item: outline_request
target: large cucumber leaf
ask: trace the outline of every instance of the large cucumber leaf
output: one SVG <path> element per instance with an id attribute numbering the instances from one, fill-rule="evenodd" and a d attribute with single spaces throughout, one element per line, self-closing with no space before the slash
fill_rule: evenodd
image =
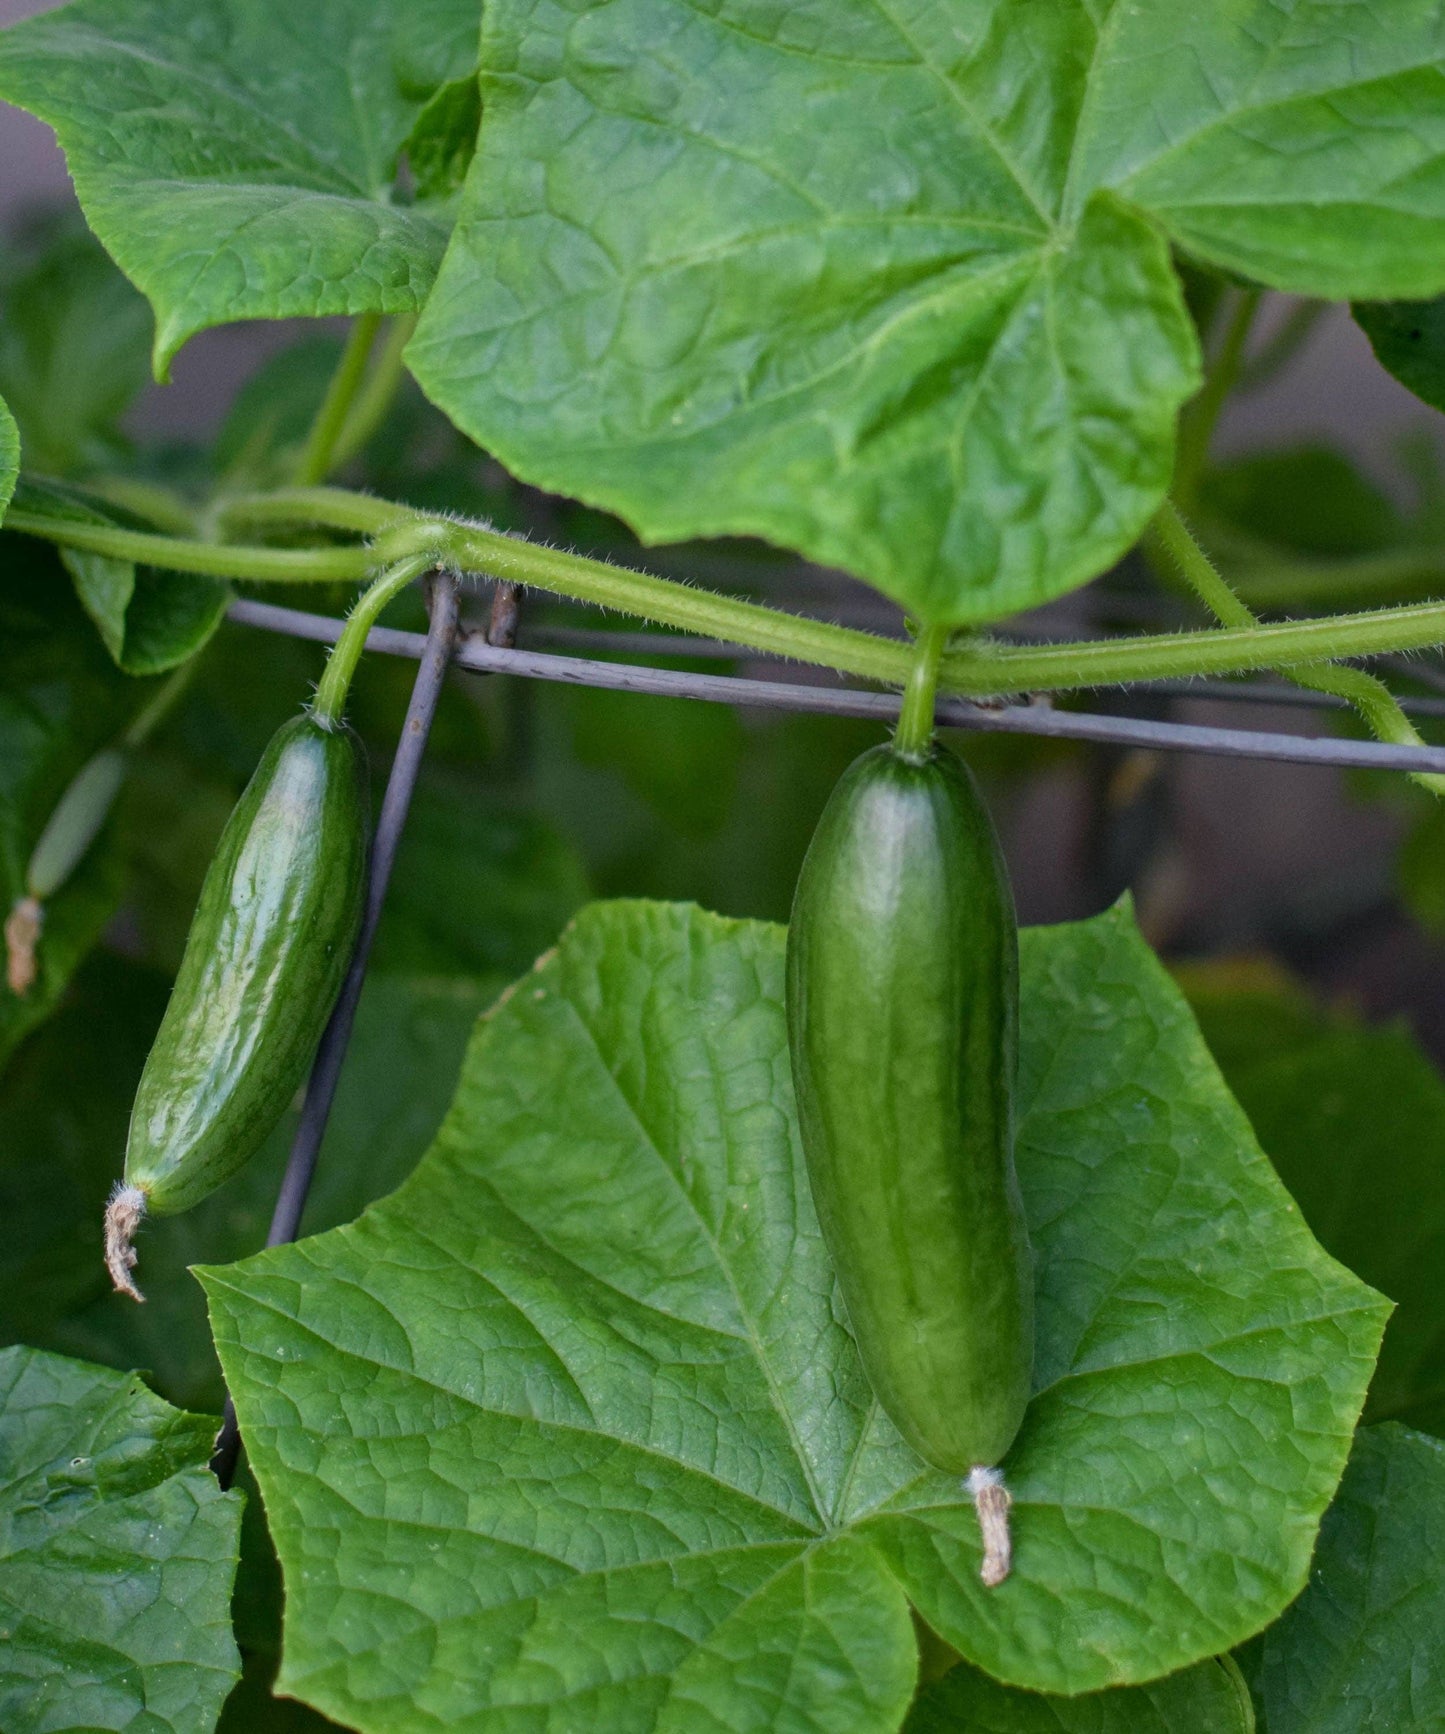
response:
<path id="1" fill-rule="evenodd" d="M 451 214 L 442 202 L 407 203 L 397 181 L 400 152 L 437 79 L 463 77 L 474 62 L 476 38 L 456 28 L 466 11 L 476 27 L 477 0 L 435 0 L 420 10 L 385 0 L 319 0 L 280 9 L 261 0 L 75 0 L 0 34 L 0 94 L 55 127 L 90 226 L 156 310 L 155 363 L 160 376 L 188 337 L 209 326 L 245 318 L 416 310 L 428 291 L 444 245 Z M 420 58 L 407 46 L 411 22 L 433 32 L 434 53 Z"/>
<path id="2" fill-rule="evenodd" d="M 1026 1692 L 1004 1686 L 964 1663 L 919 1694 L 902 1734 L 1255 1734 L 1247 1687 L 1232 1664 L 1212 1659 L 1153 1684 L 1067 1698 Z"/>
<path id="3" fill-rule="evenodd" d="M 1180 7 L 1175 0 L 575 0 L 492 0 L 483 14 L 483 129 L 454 238 L 410 355 L 419 379 L 457 424 L 528 480 L 617 511 L 649 540 L 753 532 L 860 575 L 925 618 L 962 623 L 1003 616 L 1087 581 L 1129 546 L 1171 477 L 1174 413 L 1198 383 L 1196 345 L 1167 243 L 1272 285 L 1321 296 L 1429 294 L 1445 288 L 1445 116 L 1437 90 L 1445 21 L 1437 0 L 1395 0 L 1385 29 L 1373 8 L 1316 0 Z"/>
<path id="4" fill-rule="evenodd" d="M 873 1404 L 841 1317 L 798 1150 L 783 1013 L 781 929 L 708 916 L 687 905 L 594 904 L 480 1025 L 438 1142 L 403 1188 L 349 1227 L 203 1275 L 221 1355 L 289 1584 L 282 1689 L 369 1733 L 416 1722 L 537 1731 L 565 1720 L 615 1730 L 887 1730 L 899 1726 L 916 1671 L 905 1593 L 944 1640 L 997 1678 L 1064 1693 L 1151 1679 L 1212 1655 L 1273 1620 L 1303 1586 L 1319 1520 L 1340 1476 L 1388 1308 L 1313 1242 L 1226 1091 L 1188 1012 L 1122 910 L 1085 925 L 1025 933 L 1019 1169 L 1039 1262 L 1036 1396 L 1007 1468 L 1015 1496 L 1016 1570 L 997 1592 L 981 1588 L 976 1520 L 957 1483 L 923 1468 Z"/>
<path id="5" fill-rule="evenodd" d="M 1181 980 L 1212 1051 L 1275 1168 L 1324 1247 L 1398 1305 L 1388 1325 L 1365 1411 L 1367 1420 L 1401 1420 L 1445 1437 L 1445 1198 L 1439 1153 L 1445 1148 L 1445 1083 L 1406 1027 L 1369 1027 L 1347 1012 L 1322 1009 L 1292 982 L 1225 963 L 1185 969 Z"/>
<path id="6" fill-rule="evenodd" d="M 1337 1499 L 1325 1516 L 1307 1590 L 1279 1621 L 1243 1654 L 1271 1734 L 1440 1734 L 1445 1718 L 1445 1442 L 1391 1423 L 1361 1429 Z"/>
<path id="7" fill-rule="evenodd" d="M 128 1730 L 148 1734 L 209 1734 L 240 1670 L 229 1607 L 238 1549 L 241 1497 L 222 1493 L 207 1467 L 216 1419 L 182 1413 L 155 1397 L 136 1374 L 112 1371 L 25 1348 L 0 1350 L 0 1715 L 5 1734 L 63 1734 L 68 1731 Z"/>

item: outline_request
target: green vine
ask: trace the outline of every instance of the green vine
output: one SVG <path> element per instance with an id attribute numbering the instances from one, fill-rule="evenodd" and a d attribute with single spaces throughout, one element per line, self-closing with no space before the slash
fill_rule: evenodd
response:
<path id="1" fill-rule="evenodd" d="M 1171 561 L 1208 609 L 1227 627 L 1245 631 L 1258 630 L 1260 622 L 1214 566 L 1171 502 L 1164 502 L 1152 523 L 1146 541 L 1146 549 Z M 1303 688 L 1343 698 L 1351 704 L 1377 738 L 1395 745 L 1422 746 L 1426 744 L 1383 682 L 1361 670 L 1325 664 L 1282 669 L 1286 678 Z M 1445 775 L 1415 771 L 1411 778 L 1437 796 L 1445 793 Z"/>
<path id="2" fill-rule="evenodd" d="M 471 522 L 435 516 L 385 500 L 332 487 L 310 487 L 218 501 L 210 516 L 222 533 L 273 526 L 339 531 L 369 540 L 339 547 L 297 548 L 190 539 L 62 519 L 13 507 L 6 527 L 62 544 L 170 570 L 262 583 L 363 582 L 400 560 L 416 557 L 457 571 L 480 574 L 598 606 L 651 622 L 895 687 L 905 686 L 915 657 L 907 642 L 816 620 L 539 544 Z M 1122 685 L 1141 681 L 1296 669 L 1304 665 L 1445 645 L 1445 600 L 1263 624 L 1246 609 L 1225 627 L 1045 645 L 1008 646 L 978 635 L 943 651 L 937 676 L 940 691 L 975 698 Z"/>

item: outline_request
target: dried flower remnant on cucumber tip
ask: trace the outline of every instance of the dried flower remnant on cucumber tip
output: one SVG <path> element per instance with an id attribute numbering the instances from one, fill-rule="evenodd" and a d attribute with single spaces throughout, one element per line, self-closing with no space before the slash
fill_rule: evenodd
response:
<path id="1" fill-rule="evenodd" d="M 137 1302 L 144 1302 L 145 1297 L 130 1274 L 138 1260 L 133 1241 L 146 1212 L 146 1195 L 138 1188 L 118 1182 L 113 1189 L 105 1213 L 104 1241 L 106 1266 L 116 1291 L 128 1295 Z"/>
<path id="2" fill-rule="evenodd" d="M 1012 1544 L 1009 1519 L 1012 1497 L 1007 1488 L 1002 1471 L 995 1468 L 978 1467 L 971 1472 L 965 1483 L 966 1490 L 974 1500 L 984 1551 L 979 1575 L 986 1588 L 998 1587 L 1010 1574 L 1012 1565 Z"/>

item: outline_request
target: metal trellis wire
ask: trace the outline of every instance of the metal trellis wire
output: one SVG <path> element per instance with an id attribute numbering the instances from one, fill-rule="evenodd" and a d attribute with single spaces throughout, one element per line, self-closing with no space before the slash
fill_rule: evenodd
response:
<path id="1" fill-rule="evenodd" d="M 1054 709 L 1049 702 L 999 703 L 947 698 L 938 701 L 937 718 L 941 726 L 973 731 L 998 732 L 1307 765 L 1445 773 L 1445 748 L 1308 736 Z M 454 650 L 453 665 L 482 674 L 504 674 L 596 688 L 679 697 L 746 707 L 818 713 L 891 722 L 899 715 L 899 696 L 835 686 L 668 669 L 500 646 L 478 634 L 464 637 Z M 249 600 L 232 603 L 229 617 L 240 623 L 323 643 L 335 642 L 343 623 L 338 619 Z M 1139 683 L 1145 689 L 1203 698 L 1248 697 L 1271 703 L 1295 703 L 1297 688 L 1204 681 Z M 380 626 L 368 635 L 368 650 L 412 659 L 425 655 L 429 637 Z M 596 633 L 596 646 L 623 649 L 622 634 Z M 664 640 L 669 654 L 699 654 L 675 637 Z M 1324 697 L 1306 693 L 1303 701 L 1328 709 Z M 1433 701 L 1419 700 L 1405 707 L 1433 712 Z M 646 641 L 650 635 L 628 635 L 625 647 Z M 747 661 L 755 654 L 735 647 L 729 654 Z"/>
<path id="2" fill-rule="evenodd" d="M 456 642 L 459 621 L 457 581 L 450 574 L 440 574 L 432 584 L 429 633 L 415 636 L 420 666 L 393 761 L 370 852 L 367 889 L 361 926 L 345 980 L 318 1048 L 266 1242 L 268 1248 L 296 1239 L 353 1025 L 373 941 L 437 705 Z M 228 1394 L 210 1466 L 224 1488 L 231 1486 L 241 1444 L 236 1411 Z"/>

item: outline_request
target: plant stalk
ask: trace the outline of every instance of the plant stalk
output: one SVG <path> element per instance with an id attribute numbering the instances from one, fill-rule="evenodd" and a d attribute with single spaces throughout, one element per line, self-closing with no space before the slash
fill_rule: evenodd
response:
<path id="1" fill-rule="evenodd" d="M 1181 572 L 1200 599 L 1227 628 L 1258 631 L 1261 625 L 1249 607 L 1237 596 L 1193 536 L 1172 502 L 1165 500 L 1151 525 L 1148 537 Z M 1422 746 L 1426 744 L 1385 684 L 1365 671 L 1326 664 L 1281 670 L 1285 677 L 1301 687 L 1347 699 L 1377 739 L 1398 745 Z M 1410 772 L 1412 779 L 1436 795 L 1445 794 L 1445 778 L 1436 773 Z"/>
<path id="2" fill-rule="evenodd" d="M 1209 449 L 1222 408 L 1239 375 L 1251 327 L 1259 303 L 1260 291 L 1253 289 L 1235 291 L 1230 312 L 1215 353 L 1209 362 L 1203 387 L 1180 416 L 1177 456 L 1172 493 L 1188 510 L 1192 505 L 1207 461 Z"/>
<path id="3" fill-rule="evenodd" d="M 914 661 L 906 684 L 898 723 L 894 734 L 893 745 L 898 755 L 910 763 L 921 764 L 927 757 L 934 737 L 934 720 L 940 658 L 949 636 L 949 627 L 936 625 L 923 628 L 917 639 Z"/>
<path id="4" fill-rule="evenodd" d="M 408 314 L 392 319 L 384 335 L 374 363 L 338 435 L 326 474 L 339 469 L 365 448 L 385 420 L 395 399 L 405 373 L 403 354 L 417 323 L 417 316 Z"/>
<path id="5" fill-rule="evenodd" d="M 425 555 L 416 555 L 398 562 L 374 580 L 352 609 L 341 635 L 330 653 L 311 708 L 313 716 L 326 728 L 336 728 L 341 725 L 351 684 L 365 647 L 366 638 L 382 612 L 391 600 L 435 564 Z"/>
<path id="6" fill-rule="evenodd" d="M 337 446 L 364 381 L 368 359 L 381 321 L 379 313 L 364 313 L 354 319 L 339 361 L 313 421 L 296 467 L 295 478 L 298 485 L 309 486 L 322 482 L 338 463 Z"/>

